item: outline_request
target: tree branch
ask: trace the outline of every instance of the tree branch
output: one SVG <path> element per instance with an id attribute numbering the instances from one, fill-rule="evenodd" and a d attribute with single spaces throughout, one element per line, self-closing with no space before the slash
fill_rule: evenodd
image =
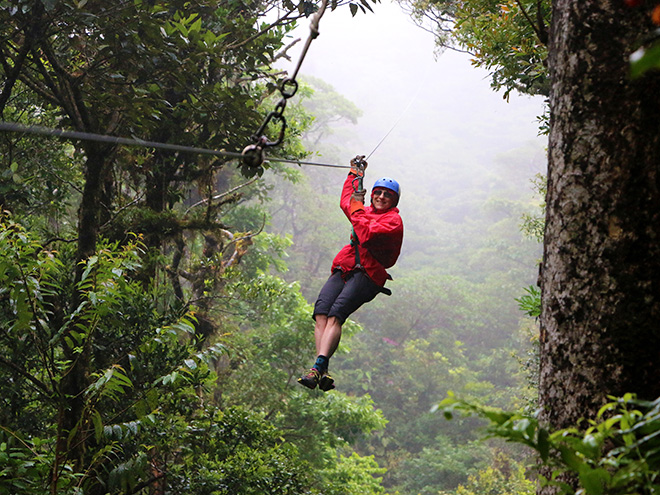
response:
<path id="1" fill-rule="evenodd" d="M 515 0 L 518 6 L 526 19 L 534 31 L 538 38 L 543 44 L 547 44 L 547 33 L 542 18 L 540 7 L 540 0 L 538 0 L 537 7 L 537 18 L 540 22 L 540 25 L 537 26 L 535 22 L 531 18 L 525 10 L 520 0 Z"/>
<path id="2" fill-rule="evenodd" d="M 227 196 L 235 192 L 240 189 L 249 185 L 255 182 L 259 177 L 255 177 L 250 180 L 233 188 L 230 190 L 220 194 L 207 198 L 203 199 L 192 205 L 188 208 L 184 214 L 184 217 L 189 214 L 192 209 L 199 206 L 203 205 L 212 201 L 218 200 Z"/>
<path id="3" fill-rule="evenodd" d="M 283 23 L 288 20 L 290 22 L 294 21 L 303 16 L 301 16 L 291 19 L 288 17 L 297 9 L 294 9 L 289 11 L 282 17 L 278 19 L 260 31 L 256 33 L 252 36 L 238 43 L 231 45 L 227 45 L 227 50 L 234 50 L 253 41 L 259 37 L 266 33 L 271 29 Z"/>
<path id="4" fill-rule="evenodd" d="M 0 355 L 0 363 L 6 367 L 15 371 L 28 380 L 34 384 L 40 390 L 50 398 L 52 397 L 52 392 L 44 382 L 33 376 L 25 370 L 14 363 L 6 359 Z"/>
<path id="5" fill-rule="evenodd" d="M 36 1 L 33 6 L 29 25 L 25 30 L 25 37 L 16 57 L 13 60 L 13 66 L 9 68 L 9 64 L 5 63 L 6 57 L 3 56 L 3 65 L 5 69 L 6 77 L 0 99 L 0 117 L 4 114 L 5 107 L 10 97 L 15 84 L 18 79 L 25 61 L 34 44 L 34 41 L 40 30 L 40 22 L 42 18 L 43 10 L 42 2 Z"/>
<path id="6" fill-rule="evenodd" d="M 83 101 L 82 96 L 76 84 L 77 79 L 67 72 L 60 63 L 51 46 L 42 39 L 41 49 L 45 57 L 55 73 L 61 81 L 60 88 L 64 92 L 56 92 L 60 97 L 61 101 L 59 102 L 66 110 L 78 130 L 85 131 L 96 131 L 97 129 L 93 126 L 89 115 Z M 38 61 L 42 71 L 42 74 L 47 75 L 45 67 Z M 53 81 L 53 88 L 55 86 Z"/>

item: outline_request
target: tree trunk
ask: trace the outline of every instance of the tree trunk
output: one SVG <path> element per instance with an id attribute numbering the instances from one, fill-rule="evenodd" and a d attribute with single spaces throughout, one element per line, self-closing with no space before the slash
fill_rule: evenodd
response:
<path id="1" fill-rule="evenodd" d="M 82 429 L 86 426 L 85 409 L 85 398 L 83 392 L 89 384 L 91 352 L 92 343 L 90 337 L 83 342 L 81 352 L 76 351 L 75 347 L 63 346 L 64 357 L 72 362 L 71 367 L 61 380 L 60 387 L 62 400 L 58 424 L 58 442 L 56 454 L 56 468 L 66 460 L 73 460 L 75 467 L 82 470 L 88 433 Z M 85 176 L 85 184 L 79 208 L 77 267 L 75 281 L 80 282 L 84 267 L 82 263 L 95 253 L 99 234 L 100 219 L 107 206 L 102 204 L 101 200 L 106 177 L 109 172 L 110 159 L 112 147 L 87 142 L 85 149 L 87 158 Z M 82 301 L 81 293 L 75 292 L 71 307 L 76 308 Z M 56 490 L 57 469 L 54 469 L 54 490 Z"/>
<path id="2" fill-rule="evenodd" d="M 618 396 L 632 391 L 642 398 L 657 398 L 660 394 L 660 197 L 658 173 L 660 150 L 660 79 L 654 72 L 632 82 L 628 76 L 628 59 L 640 37 L 652 29 L 647 10 L 626 7 L 623 1 L 588 1 L 554 0 L 548 63 L 551 77 L 549 157 L 546 225 L 541 279 L 542 293 L 540 392 L 541 419 L 553 429 L 573 425 L 581 418 L 593 418 L 610 395 Z"/>

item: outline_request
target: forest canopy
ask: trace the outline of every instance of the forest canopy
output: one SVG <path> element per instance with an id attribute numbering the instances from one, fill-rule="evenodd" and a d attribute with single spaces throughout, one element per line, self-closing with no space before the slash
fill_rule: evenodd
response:
<path id="1" fill-rule="evenodd" d="M 247 171 L 237 159 L 83 140 L 59 140 L 38 135 L 2 132 L 0 268 L 0 493 L 30 494 L 183 493 L 254 494 L 413 494 L 449 491 L 487 474 L 490 464 L 512 466 L 510 484 L 524 483 L 515 452 L 478 442 L 474 419 L 448 422 L 430 409 L 451 390 L 503 406 L 527 404 L 526 377 L 512 353 L 529 353 L 534 321 L 522 319 L 514 299 L 532 282 L 539 246 L 519 233 L 520 216 L 536 210 L 538 201 L 530 197 L 528 179 L 515 166 L 532 160 L 535 152 L 522 148 L 479 165 L 480 175 L 472 190 L 467 170 L 436 188 L 418 190 L 419 203 L 429 203 L 439 191 L 443 206 L 433 217 L 411 209 L 406 216 L 408 253 L 396 277 L 395 294 L 346 324 L 346 349 L 339 357 L 344 387 L 330 394 L 311 393 L 294 384 L 311 350 L 311 300 L 327 272 L 332 253 L 350 235 L 340 211 L 327 211 L 337 200 L 337 172 L 266 162 L 267 173 Z M 3 79 L 0 108 L 4 122 L 227 151 L 243 150 L 279 99 L 282 74 L 272 66 L 285 53 L 296 21 L 307 21 L 316 8 L 312 3 L 136 1 L 105 5 L 67 1 L 0 1 L 0 32 Z M 287 131 L 277 155 L 297 161 L 318 152 L 330 156 L 347 143 L 342 132 L 359 121 L 361 109 L 321 80 L 301 78 L 299 95 L 286 105 Z M 370 11 L 368 2 L 333 7 Z"/>

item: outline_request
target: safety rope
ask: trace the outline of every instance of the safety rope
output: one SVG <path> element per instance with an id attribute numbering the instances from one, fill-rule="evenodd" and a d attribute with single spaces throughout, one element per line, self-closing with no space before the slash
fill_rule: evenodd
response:
<path id="1" fill-rule="evenodd" d="M 131 138 L 119 137 L 101 134 L 57 129 L 33 125 L 29 126 L 12 122 L 0 121 L 0 131 L 37 135 L 66 139 L 101 142 L 105 143 L 159 149 L 189 153 L 217 156 L 242 159 L 243 153 L 179 145 Z M 267 156 L 265 160 L 271 162 L 278 162 L 312 166 L 336 168 L 350 168 L 350 166 L 321 163 Z"/>

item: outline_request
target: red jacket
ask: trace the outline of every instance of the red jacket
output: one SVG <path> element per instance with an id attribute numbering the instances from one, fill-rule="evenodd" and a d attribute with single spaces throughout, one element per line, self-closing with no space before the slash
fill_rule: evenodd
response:
<path id="1" fill-rule="evenodd" d="M 351 205 L 350 199 L 354 189 L 352 183 L 355 176 L 351 172 L 344 183 L 341 197 L 340 206 L 350 221 L 360 242 L 359 249 L 360 261 L 368 276 L 378 285 L 384 286 L 386 280 L 392 278 L 385 269 L 394 265 L 400 253 L 403 237 L 403 225 L 398 208 L 394 207 L 384 211 L 378 211 L 372 206 L 365 206 L 359 203 Z M 343 247 L 333 260 L 332 271 L 338 268 L 345 272 L 355 269 L 355 248 L 350 244 Z"/>

